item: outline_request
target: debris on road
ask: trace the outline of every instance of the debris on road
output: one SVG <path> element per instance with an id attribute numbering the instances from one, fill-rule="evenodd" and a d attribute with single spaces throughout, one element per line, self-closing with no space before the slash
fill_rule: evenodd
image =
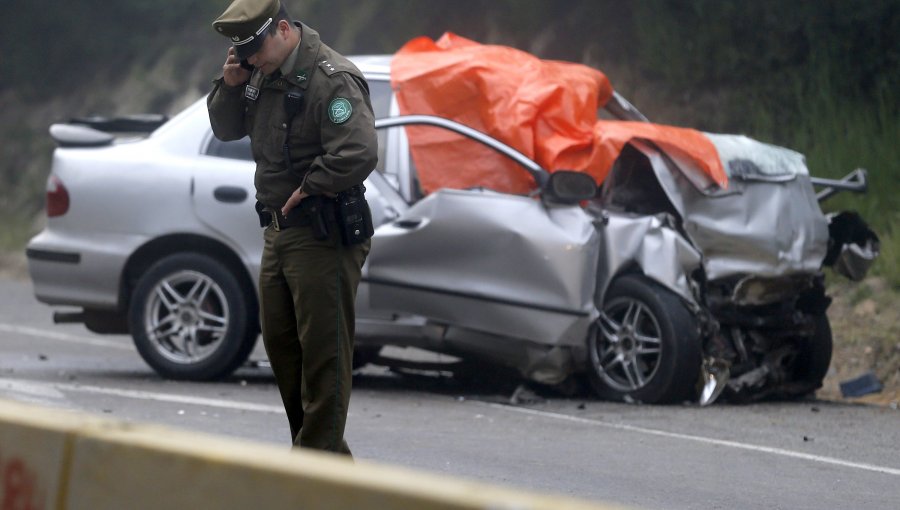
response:
<path id="1" fill-rule="evenodd" d="M 882 391 L 883 386 L 873 372 L 868 372 L 853 379 L 847 380 L 840 383 L 840 390 L 843 397 L 857 397 Z"/>
<path id="2" fill-rule="evenodd" d="M 545 401 L 545 399 L 539 396 L 525 384 L 520 384 L 515 390 L 508 401 L 512 405 L 523 405 L 528 404 L 541 403 Z"/>

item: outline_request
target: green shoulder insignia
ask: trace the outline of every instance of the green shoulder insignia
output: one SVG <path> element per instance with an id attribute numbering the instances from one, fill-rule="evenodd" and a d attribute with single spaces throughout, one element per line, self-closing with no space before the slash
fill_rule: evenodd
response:
<path id="1" fill-rule="evenodd" d="M 330 103 L 328 107 L 328 114 L 331 121 L 336 124 L 341 124 L 347 121 L 352 116 L 352 108 L 351 104 L 347 99 L 340 97 L 335 97 Z"/>

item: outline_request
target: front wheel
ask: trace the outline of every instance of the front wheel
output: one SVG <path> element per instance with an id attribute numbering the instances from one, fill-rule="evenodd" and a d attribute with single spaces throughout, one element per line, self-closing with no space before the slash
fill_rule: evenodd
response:
<path id="1" fill-rule="evenodd" d="M 256 333 L 249 315 L 248 299 L 236 277 L 220 261 L 194 252 L 168 256 L 155 264 L 140 278 L 132 297 L 128 316 L 129 326 L 136 348 L 144 360 L 158 373 L 164 377 L 191 380 L 212 380 L 228 375 L 246 360 L 255 343 Z"/>
<path id="2" fill-rule="evenodd" d="M 612 282 L 605 297 L 600 316 L 588 339 L 589 365 L 588 376 L 595 393 L 601 398 L 649 403 L 670 403 L 692 398 L 695 394 L 702 361 L 698 329 L 693 315 L 677 295 L 653 281 L 641 275 L 625 275 Z"/>
<path id="3" fill-rule="evenodd" d="M 793 379 L 796 383 L 796 390 L 792 392 L 794 396 L 804 396 L 821 387 L 830 365 L 833 349 L 833 340 L 829 320 L 824 311 L 812 317 L 814 330 L 811 336 L 804 338 L 800 341 L 799 353 L 794 361 L 792 373 Z"/>

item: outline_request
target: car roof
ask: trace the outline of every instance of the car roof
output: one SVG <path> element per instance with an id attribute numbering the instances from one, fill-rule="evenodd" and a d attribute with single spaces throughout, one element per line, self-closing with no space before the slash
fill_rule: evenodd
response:
<path id="1" fill-rule="evenodd" d="M 393 56 L 388 54 L 382 55 L 353 55 L 348 57 L 365 75 L 379 74 L 389 74 L 391 63 Z"/>

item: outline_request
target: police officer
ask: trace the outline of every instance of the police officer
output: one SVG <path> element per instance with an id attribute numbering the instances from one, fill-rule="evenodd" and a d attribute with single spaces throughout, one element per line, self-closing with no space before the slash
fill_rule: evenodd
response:
<path id="1" fill-rule="evenodd" d="M 377 140 L 367 83 L 354 64 L 320 41 L 319 34 L 304 24 L 292 21 L 279 0 L 235 0 L 213 24 L 214 29 L 232 41 L 222 72 L 207 100 L 213 134 L 223 140 L 234 140 L 249 135 L 256 166 L 255 178 L 257 210 L 265 230 L 259 284 L 262 336 L 287 414 L 294 445 L 351 455 L 343 436 L 350 397 L 355 298 L 362 266 L 368 253 L 371 219 L 363 226 L 359 221 L 360 203 L 366 209 L 361 184 L 377 163 Z M 347 204 L 358 208 L 342 215 Z"/>

